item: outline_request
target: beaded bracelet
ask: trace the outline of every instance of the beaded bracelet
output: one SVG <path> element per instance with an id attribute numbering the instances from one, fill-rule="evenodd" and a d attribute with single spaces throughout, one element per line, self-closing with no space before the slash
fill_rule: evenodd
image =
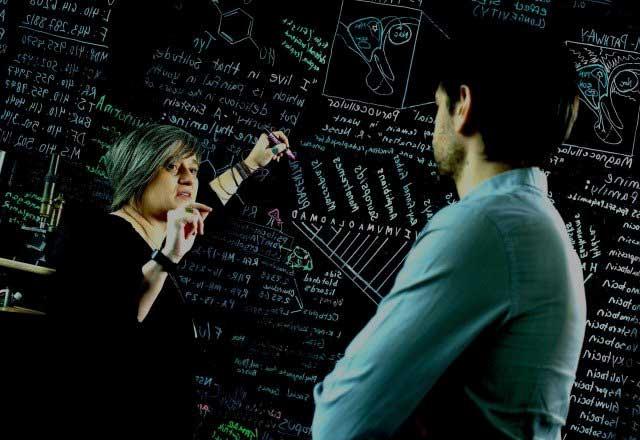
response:
<path id="1" fill-rule="evenodd" d="M 248 174 L 252 174 L 253 173 L 259 169 L 259 167 L 254 169 L 252 169 L 245 163 L 247 162 L 241 161 L 240 163 L 242 167 L 246 170 Z"/>
<path id="2" fill-rule="evenodd" d="M 219 187 L 229 196 L 231 197 L 235 194 L 229 192 L 223 187 L 221 183 L 221 179 L 219 177 L 217 180 Z"/>
<path id="3" fill-rule="evenodd" d="M 260 166 L 256 167 L 258 168 L 253 168 L 249 167 L 247 163 L 245 162 L 248 157 L 248 156 L 239 161 L 238 163 L 248 172 L 246 173 L 250 175 L 253 173 L 259 169 L 260 169 Z"/>

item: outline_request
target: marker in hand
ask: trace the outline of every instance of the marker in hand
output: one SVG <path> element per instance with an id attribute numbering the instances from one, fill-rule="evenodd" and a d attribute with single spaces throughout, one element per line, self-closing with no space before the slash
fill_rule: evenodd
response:
<path id="1" fill-rule="evenodd" d="M 274 134 L 269 131 L 266 132 L 266 133 L 270 143 L 273 146 L 278 145 L 284 143 L 278 139 Z M 288 148 L 285 151 L 285 153 L 290 159 L 295 160 L 296 158 L 295 154 Z"/>

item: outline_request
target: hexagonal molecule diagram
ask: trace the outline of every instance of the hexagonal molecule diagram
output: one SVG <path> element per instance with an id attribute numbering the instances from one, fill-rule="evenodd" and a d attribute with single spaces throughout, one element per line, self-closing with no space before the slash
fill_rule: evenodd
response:
<path id="1" fill-rule="evenodd" d="M 221 17 L 218 29 L 218 34 L 230 44 L 236 44 L 251 37 L 253 22 L 253 17 L 239 7 L 223 14 Z"/>

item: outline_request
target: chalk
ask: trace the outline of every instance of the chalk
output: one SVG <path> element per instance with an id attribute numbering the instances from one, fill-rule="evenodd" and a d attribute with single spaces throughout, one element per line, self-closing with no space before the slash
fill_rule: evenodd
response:
<path id="1" fill-rule="evenodd" d="M 272 133 L 268 130 L 267 135 L 267 136 L 269 140 L 272 145 L 278 145 L 283 143 Z M 288 148 L 285 151 L 285 153 L 290 159 L 295 160 L 296 158 L 295 154 Z"/>

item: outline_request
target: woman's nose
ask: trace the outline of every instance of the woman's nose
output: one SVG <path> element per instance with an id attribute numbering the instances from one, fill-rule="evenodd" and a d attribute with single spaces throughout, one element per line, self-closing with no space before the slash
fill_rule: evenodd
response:
<path id="1" fill-rule="evenodd" d="M 180 173 L 179 175 L 179 179 L 181 183 L 186 184 L 193 184 L 193 183 L 195 179 L 195 175 L 187 168 L 183 168 Z"/>

